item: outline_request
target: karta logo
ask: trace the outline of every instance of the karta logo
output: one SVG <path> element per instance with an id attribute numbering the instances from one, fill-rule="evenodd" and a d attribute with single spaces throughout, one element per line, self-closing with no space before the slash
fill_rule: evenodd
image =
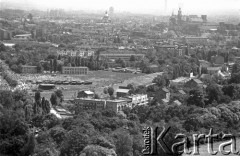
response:
<path id="1" fill-rule="evenodd" d="M 157 148 L 160 147 L 162 151 L 166 153 L 168 155 L 180 155 L 184 154 L 189 155 L 200 155 L 199 150 L 199 143 L 201 139 L 205 142 L 207 142 L 208 153 L 212 155 L 216 155 L 219 151 L 222 155 L 236 154 L 237 156 L 239 152 L 240 151 L 236 150 L 236 137 L 231 134 L 225 134 L 223 133 L 222 135 L 218 134 L 213 134 L 213 130 L 211 129 L 210 128 L 209 134 L 205 135 L 206 134 L 193 134 L 192 139 L 193 137 L 193 146 L 191 151 L 188 146 L 190 144 L 190 140 L 186 135 L 182 134 L 176 134 L 174 138 L 176 141 L 171 147 L 165 142 L 166 140 L 164 139 L 169 131 L 170 131 L 171 127 L 165 128 L 165 126 L 159 135 L 158 132 L 158 127 L 156 127 L 153 131 L 153 128 L 149 127 L 145 127 L 143 130 L 144 144 L 144 148 L 142 152 L 145 155 L 159 155 Z M 225 140 L 225 142 L 222 142 L 219 146 L 217 151 L 216 152 L 213 148 L 213 139 L 218 139 Z M 231 150 L 226 150 L 227 145 L 231 147 Z"/>

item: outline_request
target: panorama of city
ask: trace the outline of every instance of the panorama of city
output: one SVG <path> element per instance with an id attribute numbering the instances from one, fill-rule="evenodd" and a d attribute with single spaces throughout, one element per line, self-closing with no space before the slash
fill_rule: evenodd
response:
<path id="1" fill-rule="evenodd" d="M 239 0 L 148 0 L 124 0 L 120 1 L 98 0 L 61 0 L 57 1 L 37 0 L 0 0 L 0 156 L 141 156 L 145 155 L 164 156 L 189 156 L 197 154 L 201 156 L 220 155 L 240 155 L 240 146 L 240 5 Z M 171 153 L 166 151 L 170 149 Z"/>

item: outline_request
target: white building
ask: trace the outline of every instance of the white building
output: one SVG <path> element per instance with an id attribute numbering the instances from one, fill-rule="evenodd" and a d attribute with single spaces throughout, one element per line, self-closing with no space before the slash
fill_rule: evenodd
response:
<path id="1" fill-rule="evenodd" d="M 138 95 L 133 95 L 128 97 L 132 100 L 133 107 L 137 105 L 147 105 L 148 103 L 148 99 L 147 94 L 136 94 Z"/>

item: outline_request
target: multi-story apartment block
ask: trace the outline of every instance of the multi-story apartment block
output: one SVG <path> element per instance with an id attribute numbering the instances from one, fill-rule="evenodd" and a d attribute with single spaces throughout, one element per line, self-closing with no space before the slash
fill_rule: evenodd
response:
<path id="1" fill-rule="evenodd" d="M 66 66 L 62 68 L 62 74 L 71 74 L 84 75 L 88 74 L 88 67 L 66 67 Z"/>
<path id="2" fill-rule="evenodd" d="M 106 58 L 112 60 L 114 60 L 121 59 L 125 61 L 129 61 L 131 57 L 132 56 L 136 56 L 134 57 L 140 60 L 144 58 L 145 56 L 144 54 L 140 54 L 125 52 L 120 52 L 116 51 L 118 52 L 109 52 L 101 53 L 100 56 L 101 59 Z"/>
<path id="3" fill-rule="evenodd" d="M 57 50 L 57 54 L 63 56 L 68 56 L 77 57 L 75 56 L 84 57 L 89 57 L 94 55 L 94 51 L 92 50 L 68 50 L 64 49 L 66 50 Z"/>

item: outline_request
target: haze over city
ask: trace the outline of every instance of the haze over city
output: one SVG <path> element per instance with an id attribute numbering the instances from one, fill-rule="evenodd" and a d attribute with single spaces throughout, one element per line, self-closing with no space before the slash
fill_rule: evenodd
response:
<path id="1" fill-rule="evenodd" d="M 221 14 L 225 13 L 232 14 L 240 14 L 240 0 L 210 0 L 212 1 L 206 0 L 148 0 L 150 1 L 142 0 L 123 0 L 119 1 L 113 0 L 66 0 L 40 0 L 42 1 L 36 0 L 1 0 L 2 3 L 0 7 L 9 6 L 9 4 L 14 4 L 21 5 L 27 9 L 43 9 L 43 10 L 55 8 L 62 8 L 68 10 L 83 10 L 88 11 L 105 10 L 112 6 L 115 8 L 116 12 L 123 12 L 139 13 L 159 15 L 166 14 L 171 14 L 172 12 L 176 13 L 179 7 L 183 8 L 185 14 L 204 14 L 202 13 L 209 14 Z"/>

